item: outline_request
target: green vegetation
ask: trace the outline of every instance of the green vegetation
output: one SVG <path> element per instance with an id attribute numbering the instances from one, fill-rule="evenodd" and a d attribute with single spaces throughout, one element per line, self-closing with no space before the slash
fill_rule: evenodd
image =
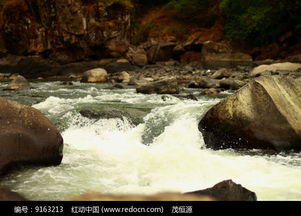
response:
<path id="1" fill-rule="evenodd" d="M 214 3 L 214 1 L 206 0 L 171 0 L 167 5 L 167 7 L 174 10 L 177 15 L 178 19 L 183 19 L 190 22 L 193 22 L 198 25 L 202 27 L 208 27 L 212 26 L 215 22 L 217 17 L 215 13 L 216 5 L 211 3 Z"/>
<path id="2" fill-rule="evenodd" d="M 262 45 L 274 41 L 286 32 L 291 31 L 296 35 L 301 35 L 301 16 L 299 15 L 301 10 L 301 0 L 217 0 L 136 0 L 140 5 L 149 6 L 156 6 L 165 4 L 167 9 L 173 12 L 176 18 L 184 22 L 191 23 L 200 27 L 211 27 L 219 17 L 224 20 L 224 29 L 225 35 L 231 38 L 249 42 L 253 45 Z"/>
<path id="3" fill-rule="evenodd" d="M 243 40 L 250 42 L 254 45 L 259 45 L 267 43 L 274 40 L 283 34 L 288 31 L 292 31 L 295 33 L 301 33 L 301 19 L 300 15 L 301 5 L 301 1 L 297 0 L 277 0 L 273 1 L 267 0 L 222 0 L 220 4 L 220 8 L 225 19 L 225 34 L 232 38 Z"/>

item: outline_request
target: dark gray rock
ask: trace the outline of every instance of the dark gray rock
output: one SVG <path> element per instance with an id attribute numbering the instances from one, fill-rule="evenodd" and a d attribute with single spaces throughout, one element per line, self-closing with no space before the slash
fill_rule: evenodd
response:
<path id="1" fill-rule="evenodd" d="M 184 194 L 189 194 L 206 195 L 214 198 L 218 201 L 257 201 L 257 197 L 255 193 L 245 188 L 239 184 L 237 184 L 231 180 L 225 180 L 215 185 L 211 188 L 206 189 L 197 191 L 190 192 Z"/>

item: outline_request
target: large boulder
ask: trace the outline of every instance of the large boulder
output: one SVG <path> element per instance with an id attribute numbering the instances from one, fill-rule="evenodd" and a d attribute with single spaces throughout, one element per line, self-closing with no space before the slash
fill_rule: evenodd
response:
<path id="1" fill-rule="evenodd" d="M 9 189 L 5 187 L 0 187 L 0 201 L 27 201 L 26 199 L 17 193 L 12 191 Z"/>
<path id="2" fill-rule="evenodd" d="M 208 41 L 203 44 L 202 53 L 202 60 L 204 67 L 209 68 L 218 68 L 222 67 L 231 68 L 240 65 L 248 66 L 252 64 L 252 58 L 250 55 L 240 52 L 236 50 L 227 42 L 216 42 Z"/>
<path id="3" fill-rule="evenodd" d="M 50 165 L 57 165 L 61 163 L 63 146 L 63 140 L 58 130 L 41 112 L 31 107 L 22 105 L 8 100 L 4 98 L 0 97 L 0 174 L 3 174 L 9 168 L 17 164 L 27 164 Z"/>
<path id="4" fill-rule="evenodd" d="M 288 74 L 288 73 L 300 70 L 301 72 L 301 64 L 299 63 L 295 63 L 285 62 L 283 63 L 278 63 L 267 65 L 261 65 L 256 67 L 250 72 L 250 76 L 256 77 L 262 75 L 269 75 L 277 73 L 280 74 Z"/>
<path id="5" fill-rule="evenodd" d="M 218 201 L 256 201 L 257 197 L 255 193 L 245 188 L 239 184 L 237 184 L 231 180 L 225 180 L 215 185 L 211 188 L 208 188 L 203 190 L 195 191 L 187 193 L 185 194 L 192 194 L 206 196 L 212 197 Z"/>
<path id="6" fill-rule="evenodd" d="M 214 149 L 235 148 L 246 148 L 251 149 L 255 148 L 262 149 L 272 149 L 277 151 L 294 149 L 295 150 L 301 150 L 301 86 L 299 81 L 290 78 L 279 76 L 262 76 L 250 82 L 239 90 L 234 94 L 228 97 L 210 109 L 199 123 L 199 129 L 203 134 L 206 146 Z"/>
<path id="7" fill-rule="evenodd" d="M 136 89 L 137 93 L 152 94 L 177 94 L 179 93 L 179 89 L 177 80 L 175 79 L 168 79 L 164 80 L 161 80 L 156 82 L 152 82 L 152 83 L 139 86 Z"/>
<path id="8" fill-rule="evenodd" d="M 24 77 L 20 75 L 13 77 L 13 80 L 3 89 L 6 90 L 26 90 L 31 88 L 31 86 L 29 82 Z"/>
<path id="9" fill-rule="evenodd" d="M 94 83 L 103 83 L 108 81 L 108 75 L 106 70 L 102 68 L 95 68 L 97 69 L 92 69 L 85 72 L 84 73 L 81 81 L 83 82 Z"/>

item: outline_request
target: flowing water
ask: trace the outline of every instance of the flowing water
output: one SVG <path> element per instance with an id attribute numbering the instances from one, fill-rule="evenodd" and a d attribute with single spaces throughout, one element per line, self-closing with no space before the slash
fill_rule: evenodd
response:
<path id="1" fill-rule="evenodd" d="M 62 200 L 68 197 L 90 191 L 106 193 L 137 193 L 150 194 L 163 191 L 184 192 L 208 188 L 223 180 L 230 179 L 255 192 L 259 200 L 301 200 L 301 154 L 295 153 L 284 153 L 276 155 L 269 155 L 257 150 L 240 152 L 232 150 L 225 150 L 215 151 L 205 148 L 202 136 L 197 127 L 199 121 L 208 109 L 221 99 L 198 96 L 198 101 L 166 95 L 149 95 L 137 94 L 134 89 L 111 89 L 109 85 L 75 83 L 71 86 L 64 86 L 57 82 L 33 83 L 34 89 L 17 93 L 1 92 L 0 96 L 32 106 L 43 112 L 61 131 L 65 142 L 64 151 L 64 157 L 61 165 L 54 167 L 46 167 L 25 168 L 14 172 L 2 178 L 0 185 L 7 186 L 32 200 Z M 93 118 L 88 118 L 87 111 L 96 114 Z M 101 116 L 109 113 L 111 118 L 102 118 Z M 0 89 L 6 84 L 0 82 Z"/>

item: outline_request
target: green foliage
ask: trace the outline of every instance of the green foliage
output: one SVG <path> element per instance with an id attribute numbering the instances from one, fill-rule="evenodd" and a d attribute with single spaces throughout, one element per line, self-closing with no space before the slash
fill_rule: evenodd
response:
<path id="1" fill-rule="evenodd" d="M 167 8 L 175 10 L 176 12 L 177 17 L 182 20 L 192 22 L 195 24 L 199 25 L 201 27 L 211 27 L 215 22 L 217 17 L 214 11 L 215 11 L 215 5 L 211 3 L 213 2 L 210 0 L 172 0 L 167 4 Z"/>
<path id="2" fill-rule="evenodd" d="M 253 45 L 260 45 L 274 40 L 282 34 L 291 30 L 299 32 L 301 20 L 298 12 L 301 10 L 301 2 L 298 0 L 277 0 L 273 1 L 267 0 L 222 0 L 220 4 L 220 8 L 225 19 L 225 31 L 226 35 L 232 38 L 243 40 L 253 43 Z"/>
<path id="3" fill-rule="evenodd" d="M 7 0 L 0 0 L 0 6 L 2 6 L 5 2 Z"/>

